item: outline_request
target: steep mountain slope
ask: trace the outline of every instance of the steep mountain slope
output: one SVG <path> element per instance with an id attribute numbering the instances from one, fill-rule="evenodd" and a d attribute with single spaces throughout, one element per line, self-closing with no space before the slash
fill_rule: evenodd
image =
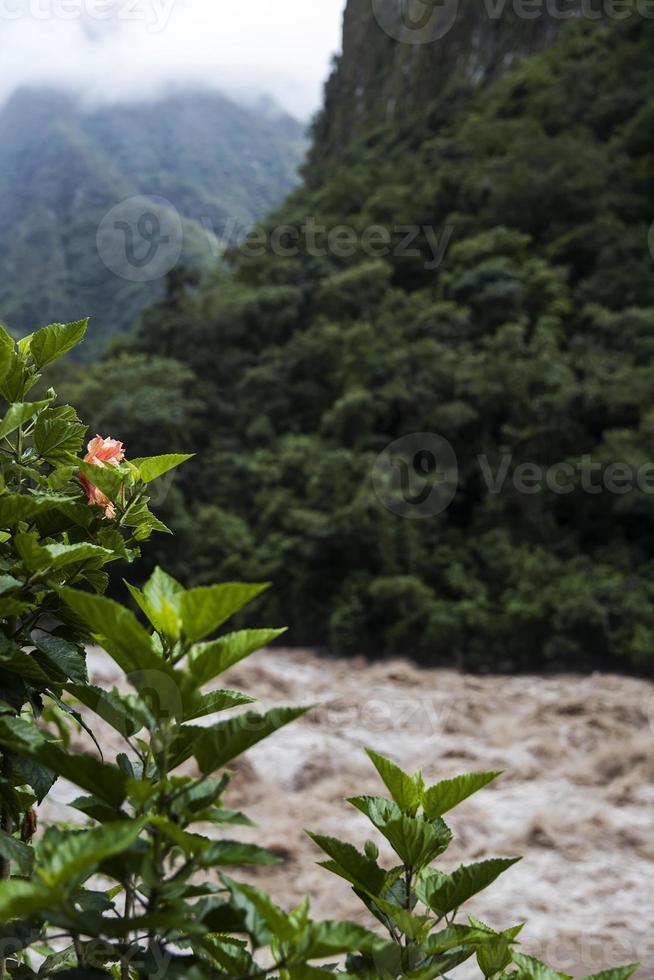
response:
<path id="1" fill-rule="evenodd" d="M 146 204 L 141 200 L 121 207 L 116 219 L 128 222 L 138 245 L 142 212 L 154 213 L 163 231 L 182 239 L 182 260 L 199 267 L 216 264 L 216 239 L 236 240 L 239 233 L 281 201 L 295 181 L 304 146 L 301 125 L 286 115 L 246 109 L 215 93 L 180 93 L 153 103 L 113 106 L 87 110 L 71 97 L 53 92 L 21 90 L 0 110 L 0 300 L 0 316 L 16 332 L 26 332 L 40 322 L 93 313 L 90 352 L 97 350 L 110 333 L 131 327 L 141 308 L 164 294 L 160 269 L 120 263 L 121 236 L 104 247 L 95 243 L 103 217 L 121 202 L 142 196 L 163 199 Z M 172 262 L 162 253 L 162 270 L 167 272 Z"/>
<path id="2" fill-rule="evenodd" d="M 336 59 L 333 72 L 326 86 L 324 108 L 314 123 L 310 175 L 313 180 L 324 172 L 322 164 L 332 164 L 352 142 L 378 125 L 397 124 L 423 109 L 438 96 L 456 72 L 477 84 L 490 81 L 509 71 L 519 58 L 540 52 L 550 46 L 571 17 L 583 7 L 583 0 L 565 0 L 554 8 L 545 3 L 528 17 L 520 16 L 514 5 L 495 0 L 419 0 L 406 4 L 400 0 L 348 0 L 344 17 L 344 40 L 342 54 Z"/>
<path id="3" fill-rule="evenodd" d="M 284 250 L 271 243 L 264 256 L 232 255 L 233 273 L 221 272 L 199 293 L 176 287 L 168 302 L 151 308 L 131 348 L 83 380 L 76 393 L 98 426 L 121 435 L 137 455 L 148 449 L 134 417 L 139 378 L 148 392 L 147 359 L 156 353 L 171 382 L 167 394 L 191 428 L 190 443 L 199 455 L 168 499 L 169 520 L 183 535 L 164 559 L 180 578 L 202 582 L 221 575 L 274 582 L 266 610 L 271 621 L 290 624 L 293 641 L 375 654 L 389 652 L 486 669 L 617 664 L 650 667 L 654 661 L 654 492 L 650 478 L 654 447 L 654 279 L 651 224 L 654 213 L 654 33 L 649 22 L 635 15 L 623 21 L 570 23 L 551 49 L 514 65 L 510 73 L 481 85 L 458 70 L 415 110 L 352 141 L 330 162 L 307 167 L 307 182 L 266 225 L 268 231 L 284 226 Z M 106 378 L 116 392 L 106 400 Z"/>

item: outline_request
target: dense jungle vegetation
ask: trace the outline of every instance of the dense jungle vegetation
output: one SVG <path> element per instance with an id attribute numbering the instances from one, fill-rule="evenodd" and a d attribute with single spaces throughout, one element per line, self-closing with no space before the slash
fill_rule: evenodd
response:
<path id="1" fill-rule="evenodd" d="M 521 61 L 507 76 L 481 86 L 459 73 L 417 115 L 370 131 L 321 172 L 314 152 L 302 187 L 264 224 L 268 245 L 237 249 L 207 283 L 180 269 L 169 278 L 167 299 L 149 309 L 134 337 L 113 347 L 102 363 L 67 380 L 68 393 L 98 430 L 118 436 L 136 456 L 170 451 L 170 446 L 199 454 L 169 491 L 161 516 L 178 529 L 174 542 L 158 541 L 154 557 L 188 585 L 231 578 L 275 582 L 261 618 L 290 625 L 293 642 L 377 655 L 397 651 L 423 660 L 483 669 L 577 666 L 652 667 L 654 645 L 654 480 L 645 468 L 654 453 L 654 123 L 654 31 L 651 22 L 635 16 L 622 22 L 577 21 L 546 52 Z M 377 457 L 390 443 L 410 433 L 443 435 L 458 456 L 459 486 L 451 506 L 428 520 L 403 519 L 385 507 L 370 480 Z M 556 478 L 566 491 L 522 485 L 513 476 L 525 462 L 545 468 L 569 464 Z M 309 242 L 306 221 L 329 230 L 344 225 L 357 232 L 354 247 L 327 247 L 320 227 Z M 371 247 L 370 227 L 383 226 L 394 246 Z M 399 247 L 405 225 L 421 229 L 411 247 Z M 487 484 L 504 466 L 506 480 L 497 494 Z"/>

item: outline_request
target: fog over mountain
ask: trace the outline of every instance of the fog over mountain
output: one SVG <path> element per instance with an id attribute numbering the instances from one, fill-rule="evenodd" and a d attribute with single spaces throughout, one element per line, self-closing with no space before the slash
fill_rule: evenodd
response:
<path id="1" fill-rule="evenodd" d="M 0 5 L 0 59 L 4 68 L 0 82 L 0 102 L 24 85 L 63 87 L 85 96 L 91 102 L 154 98 L 181 87 L 214 87 L 237 99 L 253 100 L 264 94 L 272 96 L 290 112 L 305 120 L 319 107 L 322 84 L 327 76 L 330 58 L 339 49 L 343 0 L 320 0 L 319 4 L 298 0 L 248 0 L 237 4 L 221 0 L 4 0 Z"/>

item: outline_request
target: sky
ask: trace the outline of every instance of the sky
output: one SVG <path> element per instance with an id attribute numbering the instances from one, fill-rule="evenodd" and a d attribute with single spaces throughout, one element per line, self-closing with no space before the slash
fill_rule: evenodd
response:
<path id="1" fill-rule="evenodd" d="M 12 91 L 24 84 L 57 86 L 76 91 L 92 102 L 155 97 L 167 88 L 186 85 L 217 87 L 232 97 L 250 99 L 267 93 L 300 119 L 308 119 L 320 106 L 322 88 L 333 54 L 340 49 L 342 13 L 346 0 L 0 0 L 0 101 L 5 101 Z"/>

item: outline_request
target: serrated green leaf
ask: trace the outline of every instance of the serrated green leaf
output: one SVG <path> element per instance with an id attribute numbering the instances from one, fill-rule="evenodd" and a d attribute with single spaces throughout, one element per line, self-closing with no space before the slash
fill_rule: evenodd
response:
<path id="1" fill-rule="evenodd" d="M 39 416 L 34 433 L 34 445 L 37 452 L 46 462 L 56 466 L 68 463 L 71 457 L 76 457 L 82 449 L 87 429 L 81 422 L 71 422 L 61 418 L 54 417 L 48 412 L 44 412 Z"/>
<path id="2" fill-rule="evenodd" d="M 209 846 L 203 852 L 200 858 L 198 867 L 211 868 L 221 866 L 273 866 L 281 863 L 282 859 L 269 851 L 252 844 L 235 841 L 224 840 L 215 842 L 207 842 Z"/>
<path id="3" fill-rule="evenodd" d="M 57 887 L 66 884 L 81 872 L 88 878 L 103 860 L 129 847 L 137 838 L 147 822 L 143 819 L 105 825 L 91 830 L 69 831 L 58 831 L 49 830 L 39 849 L 39 875 L 45 880 L 49 887 Z"/>
<path id="4" fill-rule="evenodd" d="M 585 977 L 584 980 L 627 980 L 640 969 L 641 964 L 637 963 L 604 971 Z"/>
<path id="5" fill-rule="evenodd" d="M 48 660 L 63 672 L 68 679 L 75 682 L 86 683 L 88 679 L 86 663 L 86 654 L 84 648 L 71 643 L 61 637 L 43 634 L 35 640 L 35 646 Z"/>
<path id="6" fill-rule="evenodd" d="M 189 656 L 189 668 L 197 685 L 201 687 L 255 652 L 269 645 L 285 633 L 286 629 L 271 629 L 269 630 L 245 630 L 232 633 L 208 643 L 196 644 L 192 649 Z"/>
<path id="7" fill-rule="evenodd" d="M 227 583 L 220 585 L 196 588 L 185 592 L 181 598 L 180 611 L 184 634 L 191 644 L 203 639 L 216 631 L 236 613 L 269 587 L 268 584 Z"/>
<path id="8" fill-rule="evenodd" d="M 234 708 L 254 703 L 256 699 L 236 691 L 220 690 L 204 694 L 198 694 L 194 691 L 185 700 L 183 721 L 189 721 Z"/>
<path id="9" fill-rule="evenodd" d="M 425 815 L 430 819 L 441 816 L 446 813 L 502 775 L 502 772 L 488 772 L 476 774 L 469 774 L 442 781 L 424 791 L 423 804 Z"/>
<path id="10" fill-rule="evenodd" d="M 20 522 L 39 514 L 55 509 L 69 502 L 73 502 L 73 498 L 52 494 L 40 494 L 20 495 L 6 494 L 0 496 L 0 527 L 12 527 Z"/>
<path id="11" fill-rule="evenodd" d="M 353 845 L 328 836 L 307 832 L 308 836 L 326 853 L 339 868 L 342 876 L 374 897 L 380 896 L 386 884 L 387 877 L 385 871 L 375 862 L 359 852 Z"/>
<path id="12" fill-rule="evenodd" d="M 438 825 L 403 815 L 399 819 L 390 821 L 379 827 L 380 831 L 386 838 L 405 864 L 414 869 L 419 869 L 431 863 L 437 857 L 446 851 L 452 839 L 452 832 L 441 820 Z"/>
<path id="13" fill-rule="evenodd" d="M 46 408 L 50 404 L 49 400 L 44 400 L 32 403 L 24 402 L 18 402 L 10 405 L 4 417 L 0 422 L 0 438 L 8 436 L 39 412 Z"/>
<path id="14" fill-rule="evenodd" d="M 179 639 L 181 628 L 180 608 L 182 596 L 185 590 L 176 580 L 157 567 L 141 591 L 130 584 L 125 583 L 133 597 L 154 628 L 159 632 L 175 640 Z"/>
<path id="15" fill-rule="evenodd" d="M 165 660 L 156 651 L 152 638 L 129 610 L 112 600 L 100 595 L 93 595 L 68 588 L 64 588 L 59 591 L 63 599 L 89 627 L 96 636 L 98 641 L 124 671 L 129 681 L 138 692 L 152 691 L 161 708 L 166 708 L 169 716 L 182 716 L 182 705 L 183 677 Z"/>
<path id="16" fill-rule="evenodd" d="M 266 923 L 273 935 L 285 941 L 290 941 L 294 938 L 296 927 L 286 914 L 277 906 L 273 902 L 267 894 L 252 886 L 235 882 L 225 876 L 224 878 L 233 896 L 240 895 L 256 912 Z"/>
<path id="17" fill-rule="evenodd" d="M 119 500 L 124 485 L 127 479 L 127 475 L 114 466 L 101 467 L 85 461 L 80 461 L 79 466 L 80 474 L 86 478 L 92 485 L 96 487 L 110 500 L 115 503 Z"/>
<path id="18" fill-rule="evenodd" d="M 46 689 L 52 684 L 56 684 L 62 680 L 61 673 L 55 667 L 49 670 L 38 662 L 31 654 L 24 651 L 15 644 L 5 641 L 0 647 L 0 664 L 4 669 L 16 674 L 35 688 Z"/>
<path id="19" fill-rule="evenodd" d="M 0 595 L 5 595 L 6 593 L 23 587 L 24 583 L 20 581 L 11 575 L 0 575 Z"/>
<path id="20" fill-rule="evenodd" d="M 34 861 L 34 853 L 33 849 L 20 841 L 3 830 L 0 830 L 0 855 L 6 860 L 15 864 L 20 872 L 25 875 L 30 875 Z"/>
<path id="21" fill-rule="evenodd" d="M 29 352 L 39 369 L 53 362 L 78 344 L 84 337 L 88 324 L 88 318 L 82 320 L 66 324 L 57 323 L 46 326 L 35 332 L 32 336 L 29 343 Z"/>
<path id="22" fill-rule="evenodd" d="M 170 454 L 155 457 L 141 458 L 131 460 L 131 464 L 139 470 L 141 481 L 146 484 L 152 482 L 166 473 L 193 458 L 194 454 Z"/>
<path id="23" fill-rule="evenodd" d="M 421 802 L 422 793 L 420 785 L 410 776 L 394 763 L 378 754 L 371 749 L 365 749 L 368 755 L 395 802 L 400 806 L 401 810 L 410 816 L 414 817 Z"/>
<path id="24" fill-rule="evenodd" d="M 5 922 L 17 919 L 26 919 L 38 913 L 52 905 L 56 900 L 56 893 L 41 882 L 29 882 L 17 879 L 0 882 L 0 919 Z"/>
<path id="25" fill-rule="evenodd" d="M 25 757 L 16 756 L 12 758 L 14 766 L 22 776 L 25 782 L 34 791 L 37 803 L 41 804 L 56 781 L 57 776 L 52 771 Z"/>
<path id="26" fill-rule="evenodd" d="M 104 720 L 122 735 L 130 738 L 146 727 L 154 725 L 154 719 L 147 706 L 143 701 L 135 695 L 122 695 L 115 691 L 108 691 L 86 683 L 79 684 L 74 683 L 66 685 L 66 690 L 74 697 Z"/>
<path id="27" fill-rule="evenodd" d="M 82 543 L 69 545 L 61 544 L 53 544 L 45 545 L 43 549 L 49 557 L 49 566 L 54 570 L 58 570 L 72 564 L 93 560 L 103 564 L 114 559 L 113 552 L 109 550 L 90 543 Z"/>
<path id="28" fill-rule="evenodd" d="M 71 755 L 64 751 L 51 741 L 47 741 L 35 725 L 15 717 L 0 715 L 0 740 L 7 748 L 44 766 L 57 775 L 67 779 L 79 787 L 100 797 L 114 806 L 120 806 L 125 797 L 126 777 L 117 767 L 105 764 L 96 758 L 82 753 Z"/>
<path id="29" fill-rule="evenodd" d="M 573 980 L 566 974 L 560 973 L 533 957 L 518 953 L 513 953 L 513 962 L 519 967 L 521 980 Z"/>
<path id="30" fill-rule="evenodd" d="M 476 948 L 481 944 L 485 945 L 494 941 L 498 938 L 498 934 L 488 930 L 484 930 L 460 924 L 452 924 L 443 930 L 432 934 L 425 944 L 424 951 L 428 956 L 437 956 L 463 945 L 471 945 Z"/>
<path id="31" fill-rule="evenodd" d="M 204 730 L 194 743 L 193 754 L 202 773 L 209 774 L 223 767 L 262 740 L 306 713 L 309 708 L 276 708 L 262 715 L 250 712 L 217 724 Z"/>
<path id="32" fill-rule="evenodd" d="M 440 917 L 459 908 L 472 897 L 485 889 L 507 870 L 522 859 L 493 859 L 469 865 L 460 867 L 450 875 L 447 881 L 427 890 L 426 896 L 429 907 Z"/>
<path id="33" fill-rule="evenodd" d="M 388 941 L 359 925 L 346 921 L 333 921 L 311 922 L 305 934 L 297 946 L 298 955 L 309 959 L 322 959 L 352 952 L 360 952 L 370 955 L 381 952 L 389 945 Z"/>

